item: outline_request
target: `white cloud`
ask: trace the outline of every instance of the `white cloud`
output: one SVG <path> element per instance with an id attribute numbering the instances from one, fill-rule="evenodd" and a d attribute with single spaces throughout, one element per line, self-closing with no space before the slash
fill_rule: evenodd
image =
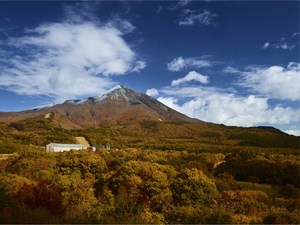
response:
<path id="1" fill-rule="evenodd" d="M 177 104 L 178 99 L 174 97 L 159 97 L 157 100 L 169 107 L 179 112 L 181 111 L 181 107 Z"/>
<path id="2" fill-rule="evenodd" d="M 224 94 L 225 92 L 221 90 L 214 87 L 202 86 L 183 86 L 179 87 L 170 86 L 168 87 L 164 87 L 163 89 L 159 90 L 163 97 L 164 96 L 176 96 L 184 99 L 187 98 L 187 99 L 201 97 L 205 97 L 210 95 L 213 93 L 220 93 Z"/>
<path id="3" fill-rule="evenodd" d="M 168 63 L 167 66 L 168 70 L 173 71 L 178 71 L 182 69 L 187 67 L 187 65 L 184 59 L 185 58 L 179 57 L 174 59 L 173 58 L 172 62 Z"/>
<path id="4" fill-rule="evenodd" d="M 230 66 L 228 66 L 222 70 L 224 71 L 222 72 L 228 73 L 239 74 L 242 72 L 238 69 Z"/>
<path id="5" fill-rule="evenodd" d="M 300 136 L 300 130 L 292 129 L 294 130 L 285 130 L 284 132 L 292 135 L 299 136 Z"/>
<path id="6" fill-rule="evenodd" d="M 300 100 L 300 63 L 289 63 L 287 67 L 277 66 L 273 66 L 265 68 L 255 67 L 250 71 L 246 71 L 242 73 L 243 75 L 239 84 L 239 85 L 250 88 L 258 93 L 262 94 L 270 98 L 282 99 L 298 101 Z"/>
<path id="7" fill-rule="evenodd" d="M 176 10 L 181 8 L 185 6 L 190 2 L 193 0 L 180 0 L 175 4 L 173 4 L 168 7 L 169 10 Z"/>
<path id="8" fill-rule="evenodd" d="M 226 92 L 222 92 L 212 87 L 193 87 L 175 88 L 168 87 L 159 91 L 165 94 L 165 96 L 160 96 L 158 100 L 170 107 L 193 118 L 197 118 L 201 120 L 229 125 L 244 126 L 254 126 L 263 124 L 280 125 L 298 122 L 300 122 L 300 109 L 293 109 L 289 107 L 273 106 L 275 107 L 270 106 L 267 98 L 258 97 L 253 95 L 247 96 L 241 96 Z M 180 104 L 177 102 L 183 102 Z"/>
<path id="9" fill-rule="evenodd" d="M 168 70 L 173 71 L 179 71 L 188 67 L 195 68 L 203 68 L 210 67 L 216 63 L 214 62 L 212 62 L 205 59 L 205 57 L 194 57 L 184 58 L 180 56 L 181 57 L 175 58 L 169 63 L 167 65 Z"/>
<path id="10" fill-rule="evenodd" d="M 271 45 L 269 44 L 271 43 L 267 42 L 263 44 L 265 45 L 262 46 L 262 49 L 265 49 L 269 47 Z"/>
<path id="11" fill-rule="evenodd" d="M 264 49 L 269 48 L 285 50 L 292 50 L 299 46 L 299 40 L 297 37 L 300 33 L 296 32 L 289 37 L 283 37 L 273 42 L 274 43 L 268 42 L 264 43 L 261 48 Z"/>
<path id="12" fill-rule="evenodd" d="M 44 95 L 49 96 L 57 100 L 62 100 L 92 95 L 101 92 L 115 84 L 110 78 L 114 75 L 121 75 L 130 72 L 137 72 L 146 67 L 145 62 L 137 60 L 137 55 L 123 38 L 124 34 L 133 29 L 133 25 L 130 25 L 130 22 L 123 20 L 123 24 L 126 29 L 122 30 L 114 26 L 114 23 L 109 22 L 105 24 L 101 24 L 94 22 L 82 21 L 76 17 L 76 22 L 67 22 L 43 24 L 31 30 L 27 30 L 24 36 L 20 37 L 12 38 L 8 41 L 8 45 L 14 52 L 14 56 L 8 59 L 2 58 L 0 66 L 0 87 L 19 94 L 32 95 Z"/>
<path id="13" fill-rule="evenodd" d="M 291 50 L 295 48 L 297 46 L 292 44 L 291 44 L 287 42 L 281 42 L 273 44 L 273 47 L 277 49 L 287 50 Z"/>
<path id="14" fill-rule="evenodd" d="M 194 10 L 187 9 L 185 10 L 184 10 L 180 20 L 178 24 L 180 25 L 189 26 L 197 24 L 204 25 L 209 25 L 213 24 L 213 21 L 217 14 L 213 13 L 208 10 L 202 10 L 201 12 Z"/>
<path id="15" fill-rule="evenodd" d="M 172 86 L 176 86 L 192 81 L 197 81 L 203 84 L 208 84 L 209 82 L 209 77 L 205 75 L 200 74 L 194 71 L 190 71 L 185 77 L 177 79 L 178 80 L 173 80 L 171 84 Z"/>
<path id="16" fill-rule="evenodd" d="M 139 72 L 146 67 L 146 63 L 143 61 L 136 61 L 135 65 L 132 69 L 133 72 Z"/>
<path id="17" fill-rule="evenodd" d="M 157 89 L 153 88 L 149 89 L 146 91 L 147 96 L 148 95 L 154 97 L 154 96 L 158 96 L 159 95 L 159 91 Z"/>

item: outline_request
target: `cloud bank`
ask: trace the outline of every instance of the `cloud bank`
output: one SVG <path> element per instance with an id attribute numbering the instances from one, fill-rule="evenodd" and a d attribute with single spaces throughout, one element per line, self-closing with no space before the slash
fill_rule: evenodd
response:
<path id="1" fill-rule="evenodd" d="M 197 118 L 201 120 L 227 125 L 244 126 L 255 126 L 268 124 L 274 126 L 281 126 L 285 127 L 294 124 L 300 123 L 300 107 L 296 105 L 287 107 L 279 103 L 271 104 L 271 100 L 276 100 L 280 102 L 281 100 L 300 101 L 300 64 L 291 62 L 286 67 L 280 66 L 271 66 L 267 67 L 255 66 L 249 66 L 243 69 L 239 69 L 228 66 L 224 68 L 223 72 L 239 74 L 238 82 L 230 84 L 227 89 L 204 85 L 209 83 L 209 76 L 199 74 L 186 76 L 172 81 L 170 85 L 162 88 L 158 90 L 157 99 L 168 106 L 191 117 Z M 245 92 L 239 92 L 233 87 L 248 88 L 252 94 L 245 94 Z M 298 129 L 284 129 L 291 134 L 298 134 Z M 197 80 L 197 77 L 202 78 L 198 85 L 188 82 Z"/>
<path id="2" fill-rule="evenodd" d="M 242 126 L 253 126 L 266 123 L 274 125 L 282 125 L 300 121 L 300 109 L 293 109 L 289 107 L 283 107 L 279 106 L 271 107 L 267 98 L 258 97 L 253 95 L 247 96 L 240 96 L 230 93 L 225 93 L 214 91 L 205 90 L 197 94 L 191 89 L 189 94 L 187 89 L 179 88 L 172 90 L 166 90 L 172 96 L 164 97 L 159 97 L 158 100 L 170 107 L 183 113 L 191 117 L 220 124 Z M 185 97 L 182 104 L 177 103 L 183 98 L 179 95 L 184 95 Z M 160 91 L 164 93 L 164 90 Z M 193 98 L 190 100 L 186 99 Z"/>

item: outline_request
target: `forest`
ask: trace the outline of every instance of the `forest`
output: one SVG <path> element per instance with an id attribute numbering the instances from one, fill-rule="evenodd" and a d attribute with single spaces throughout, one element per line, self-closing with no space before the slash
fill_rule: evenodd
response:
<path id="1" fill-rule="evenodd" d="M 300 224 L 299 176 L 300 164 L 298 151 L 288 150 L 284 152 L 268 150 L 258 150 L 245 148 L 232 151 L 212 150 L 200 147 L 197 151 L 175 150 L 140 149 L 127 147 L 122 149 L 103 150 L 94 152 L 86 150 L 57 153 L 48 153 L 41 149 L 31 149 L 21 150 L 0 161 L 0 223 L 50 223 L 153 224 L 246 224 L 254 223 L 275 224 Z"/>
<path id="2" fill-rule="evenodd" d="M 64 129 L 54 124 L 52 118 L 46 119 L 42 116 L 11 123 L 0 123 L 0 223 L 27 224 L 57 223 L 114 224 L 262 224 L 300 224 L 300 186 L 299 175 L 300 171 L 299 138 L 268 127 L 242 128 L 202 123 L 145 121 L 135 124 L 125 124 L 114 127 L 103 127 L 80 129 Z M 111 150 L 90 151 L 86 150 L 57 153 L 45 152 L 45 145 L 51 142 L 62 143 L 74 143 L 77 136 L 85 137 L 91 145 L 110 144 Z"/>

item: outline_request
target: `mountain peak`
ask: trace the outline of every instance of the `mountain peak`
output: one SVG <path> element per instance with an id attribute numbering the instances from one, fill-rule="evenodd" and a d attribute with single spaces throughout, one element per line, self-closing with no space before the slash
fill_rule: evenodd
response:
<path id="1" fill-rule="evenodd" d="M 122 85 L 117 85 L 115 86 L 109 90 L 108 91 L 108 92 L 120 89 L 125 89 L 126 87 Z"/>
<path id="2" fill-rule="evenodd" d="M 116 92 L 121 91 L 126 89 L 126 87 L 122 85 L 116 85 L 116 86 L 112 88 L 107 91 L 100 94 L 99 97 L 107 96 L 108 95 L 112 93 L 118 91 Z"/>
<path id="3" fill-rule="evenodd" d="M 115 86 L 107 91 L 106 91 L 102 93 L 97 96 L 82 99 L 68 100 L 67 100 L 63 103 L 80 104 L 87 102 L 89 100 L 95 100 L 100 101 L 108 97 L 116 94 L 119 95 L 125 95 L 128 90 L 131 90 L 126 87 L 122 85 L 117 85 Z"/>

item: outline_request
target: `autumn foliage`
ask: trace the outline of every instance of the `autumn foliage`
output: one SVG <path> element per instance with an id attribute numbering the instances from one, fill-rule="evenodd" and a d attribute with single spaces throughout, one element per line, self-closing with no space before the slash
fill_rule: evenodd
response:
<path id="1" fill-rule="evenodd" d="M 297 156 L 263 155 L 250 154 L 246 157 L 237 154 L 207 153 L 196 153 L 184 151 L 170 151 L 128 149 L 124 150 L 99 151 L 95 152 L 85 151 L 73 151 L 61 153 L 47 153 L 40 151 L 21 151 L 13 157 L 0 161 L 0 223 L 89 223 L 114 224 L 118 223 L 135 224 L 148 224 L 179 223 L 184 224 L 269 223 L 299 223 L 299 190 L 297 186 L 297 179 L 293 173 L 285 176 L 276 167 L 289 171 L 298 165 Z M 255 189 L 260 181 L 268 182 L 274 185 L 272 194 Z M 253 180 L 255 184 L 252 190 L 243 189 L 238 183 L 239 179 L 250 180 L 250 188 Z M 255 173 L 250 171 L 259 171 L 263 169 L 264 171 Z M 272 170 L 279 173 L 271 174 Z M 249 172 L 244 166 L 249 166 Z M 255 175 L 255 179 L 248 178 Z"/>

